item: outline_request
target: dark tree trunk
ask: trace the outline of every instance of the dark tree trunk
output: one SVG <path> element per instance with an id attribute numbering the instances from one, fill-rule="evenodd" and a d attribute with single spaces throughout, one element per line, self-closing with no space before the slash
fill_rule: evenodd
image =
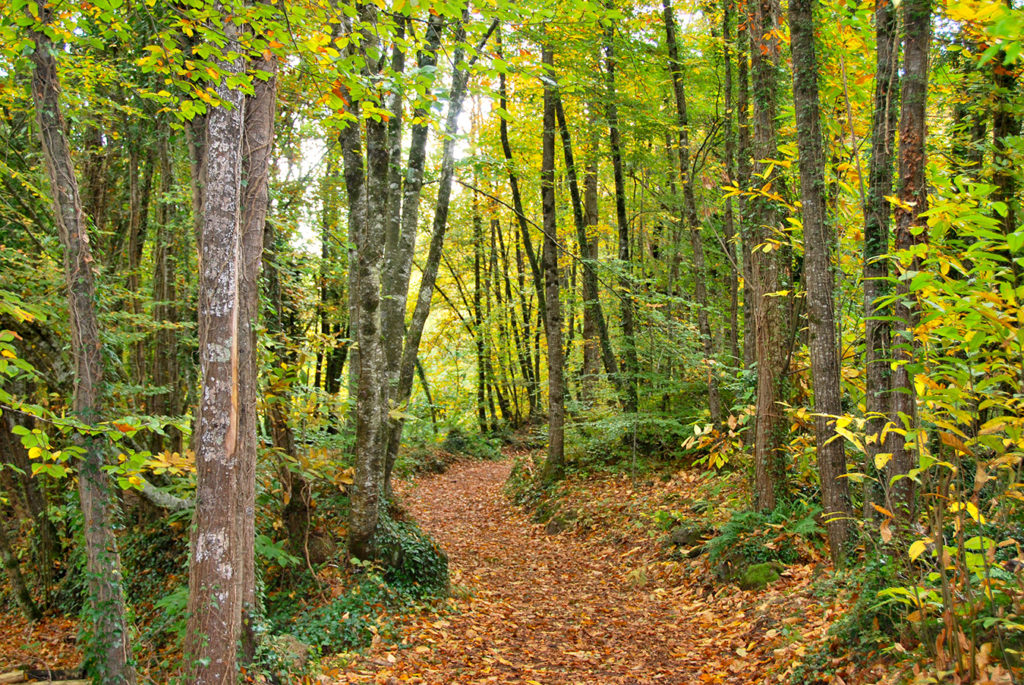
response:
<path id="1" fill-rule="evenodd" d="M 508 134 L 508 125 L 505 117 L 500 117 L 499 126 L 499 133 L 513 200 L 513 206 L 519 227 L 522 243 L 528 259 L 538 300 L 538 308 L 542 314 L 545 307 L 544 286 L 540 266 L 530 236 L 526 217 L 523 208 L 519 186 L 518 177 L 515 170 L 511 147 Z M 506 76 L 502 72 L 499 76 L 499 106 L 503 111 L 507 111 Z M 499 34 L 499 56 L 501 54 L 500 32 Z M 534 391 L 539 393 L 539 388 Z"/>
<path id="2" fill-rule="evenodd" d="M 749 98 L 750 84 L 748 64 L 750 39 L 749 13 L 738 18 L 737 33 L 737 179 L 739 188 L 745 190 L 751 186 L 751 163 L 753 156 L 749 119 L 750 105 Z M 754 313 L 755 299 L 752 270 L 752 251 L 754 244 L 754 237 L 751 231 L 750 203 L 744 195 L 739 195 L 738 200 L 743 279 L 743 318 L 744 322 L 743 345 L 743 363 L 746 368 L 751 368 L 756 361 L 756 322 Z M 728 3 L 732 0 L 722 0 Z"/>
<path id="3" fill-rule="evenodd" d="M 557 222 L 555 202 L 555 179 L 556 93 L 553 84 L 554 75 L 553 55 L 549 47 L 542 48 L 542 63 L 544 71 L 543 88 L 543 134 L 542 138 L 541 191 L 544 234 L 542 260 L 545 281 L 548 384 L 549 441 L 543 476 L 546 483 L 562 479 L 565 475 L 564 454 L 564 390 L 563 371 L 562 322 L 560 298 L 560 275 L 558 267 Z"/>
<path id="4" fill-rule="evenodd" d="M 865 473 L 875 473 L 876 454 L 891 453 L 891 445 L 883 446 L 881 436 L 891 414 L 891 307 L 883 305 L 878 301 L 891 293 L 888 263 L 891 204 L 887 198 L 892 194 L 894 143 L 899 108 L 898 37 L 896 7 L 888 0 L 877 0 L 875 12 L 876 44 L 877 48 L 871 151 L 865 213 L 863 272 L 865 324 L 865 412 L 867 420 L 865 447 Z M 865 514 L 874 497 L 870 487 L 866 485 Z"/>
<path id="5" fill-rule="evenodd" d="M 0 562 L 3 566 L 10 588 L 14 595 L 15 600 L 27 618 L 33 622 L 37 621 L 42 617 L 42 613 L 32 598 L 21 572 L 19 561 L 13 551 L 5 529 L 6 521 L 15 520 L 8 512 L 2 512 L 6 515 L 0 521 Z"/>
<path id="6" fill-rule="evenodd" d="M 755 493 L 757 510 L 771 511 L 787 493 L 785 478 L 785 443 L 787 424 L 780 402 L 787 400 L 789 385 L 787 367 L 791 343 L 790 296 L 779 294 L 789 288 L 787 282 L 788 263 L 783 246 L 785 238 L 781 233 L 785 212 L 779 202 L 764 196 L 755 196 L 748 203 L 752 225 L 750 232 L 752 239 L 751 270 L 757 365 L 757 395 L 755 425 Z M 776 129 L 779 66 L 778 21 L 776 0 L 752 0 L 750 25 L 754 116 L 754 173 L 774 192 L 784 196 L 784 180 L 776 171 L 768 174 L 765 160 L 776 159 L 778 154 Z"/>
<path id="7" fill-rule="evenodd" d="M 40 487 L 38 479 L 32 475 L 31 463 L 26 450 L 21 442 L 11 431 L 17 424 L 11 412 L 5 412 L 0 421 L 0 464 L 7 463 L 20 473 L 18 479 L 28 512 L 32 518 L 38 541 L 38 552 L 36 559 L 38 578 L 48 594 L 56 578 L 55 561 L 61 558 L 61 546 L 56 527 L 49 517 L 46 495 Z"/>
<path id="8" fill-rule="evenodd" d="M 582 287 L 584 303 L 584 387 L 588 384 L 588 373 L 591 380 L 598 371 L 599 358 L 603 358 L 608 373 L 622 396 L 625 390 L 622 386 L 603 311 L 600 301 L 598 277 L 595 266 L 597 258 L 597 238 L 590 235 L 598 220 L 598 204 L 596 159 L 584 180 L 585 200 L 581 202 L 570 134 L 560 96 L 556 92 L 555 97 L 556 116 L 563 145 L 563 155 L 565 160 L 578 242 L 583 262 Z M 589 396 L 593 388 L 588 388 L 585 393 Z"/>
<path id="9" fill-rule="evenodd" d="M 732 195 L 725 198 L 723 225 L 725 237 L 725 251 L 729 264 L 729 351 L 732 365 L 737 366 L 741 363 L 739 340 L 739 302 L 738 298 L 739 268 L 733 201 Z M 724 73 L 724 103 L 726 115 L 724 148 L 726 173 L 730 185 L 736 186 L 737 178 L 735 166 L 736 142 L 734 127 L 732 52 L 731 46 L 732 16 L 732 7 L 731 0 L 723 0 L 723 51 Z"/>
<path id="10" fill-rule="evenodd" d="M 65 134 L 66 126 L 60 104 L 60 87 L 55 56 L 56 48 L 43 30 L 51 18 L 52 7 L 42 7 L 39 30 L 31 29 L 29 35 L 35 46 L 30 58 L 34 64 L 32 91 L 37 123 L 53 200 L 53 209 L 64 253 L 64 266 L 71 330 L 71 344 L 75 367 L 74 415 L 84 424 L 96 424 L 101 418 L 103 379 L 102 347 L 95 303 L 94 263 L 70 150 Z M 114 530 L 114 514 L 110 479 L 106 471 L 105 438 L 101 436 L 78 436 L 76 441 L 83 451 L 78 478 L 86 551 L 87 593 L 89 607 L 86 618 L 92 642 L 87 648 L 95 654 L 92 676 L 99 681 L 112 684 L 135 683 L 135 671 L 131 665 L 122 594 L 120 562 Z"/>
<path id="11" fill-rule="evenodd" d="M 809 331 L 809 347 L 814 395 L 815 435 L 823 508 L 833 561 L 840 567 L 844 562 L 851 535 L 852 507 L 849 496 L 844 442 L 835 431 L 835 422 L 842 412 L 839 353 L 836 333 L 832 253 L 833 237 L 826 214 L 824 168 L 817 73 L 818 67 L 814 44 L 813 0 L 789 0 L 789 13 L 793 67 L 793 94 L 796 119 L 805 261 L 804 268 Z"/>
<path id="12" fill-rule="evenodd" d="M 669 64 L 677 115 L 679 153 L 678 158 L 680 181 L 683 187 L 684 201 L 683 217 L 688 229 L 693 257 L 695 302 L 697 309 L 698 328 L 702 339 L 705 360 L 710 416 L 713 423 L 720 424 L 723 420 L 717 373 L 715 368 L 714 345 L 709 319 L 707 289 L 707 268 L 696 208 L 693 173 L 691 167 L 688 134 L 689 124 L 682 68 L 678 55 L 675 18 L 670 0 L 663 0 L 663 15 L 666 27 L 666 39 L 668 50 Z"/>
<path id="13" fill-rule="evenodd" d="M 623 383 L 626 399 L 623 407 L 628 414 L 635 414 L 638 410 L 638 391 L 637 387 L 639 367 L 635 336 L 635 318 L 630 253 L 630 229 L 627 217 L 620 134 L 619 128 L 615 72 L 616 66 L 613 28 L 605 31 L 605 65 L 607 96 L 606 113 L 609 129 L 610 152 L 612 160 L 615 195 L 616 219 L 618 226 L 618 254 L 620 273 L 619 279 L 623 338 Z"/>
<path id="14" fill-rule="evenodd" d="M 902 5 L 904 36 L 904 56 L 899 133 L 899 204 L 895 211 L 896 227 L 894 245 L 896 251 L 908 250 L 927 241 L 927 223 L 921 213 L 927 210 L 926 161 L 925 144 L 931 9 L 930 0 L 910 0 Z M 890 419 L 898 428 L 908 431 L 907 436 L 893 431 L 889 479 L 906 474 L 917 465 L 918 448 L 915 439 L 907 439 L 917 427 L 916 392 L 910 367 L 917 356 L 914 333 L 919 317 L 918 309 L 905 279 L 897 277 L 897 299 L 894 309 L 895 320 L 892 343 L 892 387 Z M 904 477 L 895 482 L 890 489 L 890 506 L 914 509 L 915 489 L 910 478 Z M 907 271 L 919 271 L 921 267 L 920 257 L 914 257 L 909 262 L 897 266 L 900 276 Z"/>

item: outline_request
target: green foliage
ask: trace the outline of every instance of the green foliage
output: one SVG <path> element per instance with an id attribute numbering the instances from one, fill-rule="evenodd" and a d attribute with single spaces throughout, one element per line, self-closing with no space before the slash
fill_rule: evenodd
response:
<path id="1" fill-rule="evenodd" d="M 805 556 L 808 544 L 820 545 L 823 531 L 817 520 L 821 513 L 821 507 L 798 499 L 767 513 L 748 510 L 735 513 L 720 529 L 718 534 L 706 543 L 705 547 L 719 577 L 725 579 L 736 578 L 748 565 L 769 562 L 788 564 L 797 563 Z"/>
<path id="2" fill-rule="evenodd" d="M 379 578 L 367 578 L 348 592 L 323 606 L 302 612 L 287 629 L 301 640 L 320 649 L 324 654 L 355 650 L 369 645 L 374 633 L 390 631 L 391 624 L 385 613 L 385 608 L 394 606 L 397 595 Z"/>
<path id="3" fill-rule="evenodd" d="M 379 560 L 384 566 L 384 578 L 389 585 L 404 595 L 417 598 L 426 596 L 446 593 L 449 587 L 448 564 L 447 556 L 438 544 L 412 521 L 399 521 L 384 515 L 379 522 L 376 538 Z"/>

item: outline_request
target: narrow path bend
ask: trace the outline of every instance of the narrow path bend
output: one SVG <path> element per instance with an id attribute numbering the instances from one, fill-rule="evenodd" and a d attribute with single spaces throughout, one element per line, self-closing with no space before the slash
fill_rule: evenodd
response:
<path id="1" fill-rule="evenodd" d="M 424 528 L 437 538 L 449 554 L 457 612 L 431 622 L 414 622 L 402 648 L 379 644 L 346 671 L 347 682 L 615 684 L 708 682 L 701 647 L 713 640 L 713 627 L 691 619 L 700 606 L 682 607 L 677 596 L 670 602 L 662 591 L 632 588 L 618 548 L 599 549 L 571 534 L 549 535 L 510 505 L 501 490 L 510 470 L 509 461 L 460 463 L 444 474 L 420 479 L 403 492 L 405 504 Z"/>

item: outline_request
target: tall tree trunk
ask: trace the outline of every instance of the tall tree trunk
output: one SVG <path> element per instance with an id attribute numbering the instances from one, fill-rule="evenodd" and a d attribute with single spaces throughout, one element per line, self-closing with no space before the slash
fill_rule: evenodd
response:
<path id="1" fill-rule="evenodd" d="M 875 12 L 876 43 L 877 49 L 870 167 L 865 212 L 863 271 L 865 326 L 865 412 L 867 420 L 865 447 L 865 473 L 875 473 L 876 454 L 891 453 L 891 447 L 882 446 L 882 435 L 891 413 L 891 322 L 891 308 L 880 303 L 891 291 L 888 265 L 891 204 L 887 198 L 892 194 L 894 143 L 899 108 L 898 27 L 896 8 L 890 0 L 877 0 Z M 874 497 L 868 484 L 864 500 L 865 514 Z"/>
<path id="2" fill-rule="evenodd" d="M 666 37 L 669 59 L 669 69 L 673 86 L 679 132 L 679 151 L 678 158 L 680 179 L 684 196 L 684 220 L 687 225 L 693 254 L 695 304 L 697 308 L 698 327 L 703 344 L 708 388 L 708 398 L 711 421 L 716 424 L 722 423 L 723 418 L 717 373 L 715 368 L 714 345 L 709 319 L 707 289 L 707 268 L 696 208 L 688 136 L 688 118 L 685 89 L 682 78 L 682 66 L 679 60 L 675 19 L 670 0 L 663 0 L 663 14 L 666 27 Z"/>
<path id="3" fill-rule="evenodd" d="M 750 43 L 749 12 L 738 18 L 737 29 L 737 182 L 740 189 L 747 190 L 751 184 L 751 162 L 753 157 L 749 117 L 750 108 L 749 49 Z M 756 361 L 756 322 L 754 314 L 755 299 L 752 269 L 752 251 L 755 243 L 751 229 L 750 202 L 743 194 L 738 199 L 740 237 L 742 254 L 744 331 L 743 336 L 743 364 L 749 370 Z M 722 0 L 727 3 L 733 0 Z"/>
<path id="4" fill-rule="evenodd" d="M 53 199 L 54 213 L 64 253 L 64 269 L 70 317 L 72 351 L 75 367 L 74 415 L 86 425 L 97 423 L 101 417 L 103 378 L 102 346 L 97 318 L 93 260 L 72 159 L 65 133 L 66 125 L 60 103 L 60 86 L 54 54 L 57 50 L 44 30 L 52 17 L 53 7 L 39 6 L 40 17 L 28 17 L 38 27 L 29 30 L 29 36 L 36 46 L 30 55 L 34 66 L 32 92 L 37 124 Z M 104 468 L 107 463 L 104 436 L 80 436 L 75 440 L 83 450 L 78 477 L 86 551 L 87 592 L 89 607 L 86 617 L 92 644 L 85 646 L 92 657 L 92 675 L 100 681 L 112 684 L 135 683 L 135 669 L 131 666 L 122 592 L 120 562 L 114 530 L 114 514 L 110 480 Z"/>
<path id="5" fill-rule="evenodd" d="M 523 208 L 518 179 L 515 169 L 508 132 L 508 124 L 505 117 L 499 117 L 499 133 L 513 200 L 513 206 L 519 227 L 522 243 L 528 259 L 538 300 L 539 311 L 543 313 L 545 306 L 544 288 L 541 270 L 530 236 L 526 217 Z M 499 106 L 501 110 L 507 112 L 506 78 L 504 73 L 499 73 Z M 498 42 L 499 57 L 501 55 L 501 35 L 499 31 Z"/>
<path id="6" fill-rule="evenodd" d="M 899 204 L 895 211 L 896 230 L 894 244 L 896 251 L 908 250 L 927 241 L 927 225 L 922 213 L 927 210 L 926 161 L 925 145 L 931 9 L 930 0 L 909 0 L 902 5 L 904 36 L 904 56 L 899 133 Z M 891 420 L 899 429 L 905 429 L 907 434 L 894 433 L 889 474 L 890 479 L 906 474 L 917 465 L 917 400 L 914 379 L 910 370 L 916 356 L 914 333 L 919 317 L 918 309 L 905 278 L 897 278 L 897 299 L 894 309 L 895 323 L 892 345 L 893 358 Z M 890 505 L 913 509 L 915 488 L 910 478 L 902 477 L 890 489 Z M 918 271 L 921 267 L 920 256 L 903 257 L 897 267 L 900 276 L 909 271 Z"/>
<path id="7" fill-rule="evenodd" d="M 785 480 L 785 443 L 787 424 L 780 402 L 787 400 L 789 386 L 787 370 L 790 345 L 789 297 L 780 294 L 787 286 L 787 264 L 782 247 L 783 236 L 779 235 L 785 215 L 780 204 L 765 196 L 755 196 L 748 203 L 753 225 L 750 232 L 752 237 L 751 274 L 753 285 L 757 372 L 757 396 L 755 424 L 755 493 L 757 510 L 771 511 L 787 492 Z M 778 21 L 776 0 L 751 0 L 751 45 L 754 116 L 754 174 L 777 194 L 784 195 L 784 180 L 777 172 L 768 173 L 766 160 L 777 159 L 777 98 L 779 67 Z"/>
<path id="8" fill-rule="evenodd" d="M 153 355 L 151 373 L 153 386 L 166 389 L 150 396 L 149 409 L 150 414 L 177 416 L 184 413 L 182 403 L 185 389 L 180 377 L 179 332 L 173 329 L 179 322 L 177 283 L 178 263 L 184 256 L 184 242 L 172 224 L 174 178 L 168 136 L 160 136 L 157 161 L 159 169 L 158 194 L 155 211 L 156 235 L 154 243 L 153 300 L 153 318 L 157 328 L 153 342 L 156 351 Z M 170 442 L 165 448 L 178 452 L 182 451 L 182 436 L 176 428 L 169 428 Z M 152 447 L 156 452 L 166 446 L 161 436 L 154 436 Z"/>
<path id="9" fill-rule="evenodd" d="M 482 220 L 479 211 L 475 194 L 472 201 L 473 207 L 472 225 L 473 229 L 474 263 L 474 287 L 473 298 L 474 338 L 476 350 L 477 382 L 476 394 L 477 400 L 477 410 L 479 429 L 481 433 L 487 433 L 488 427 L 485 400 L 485 390 L 487 379 L 485 363 L 484 318 L 482 303 L 483 290 L 481 269 L 484 258 L 483 249 Z"/>
<path id="10" fill-rule="evenodd" d="M 543 134 L 542 138 L 541 191 L 544 234 L 542 260 L 545 283 L 548 378 L 548 398 L 549 412 L 548 433 L 549 441 L 543 477 L 547 483 L 562 479 L 565 475 L 564 454 L 564 398 L 562 328 L 557 238 L 557 221 L 555 201 L 555 147 L 556 125 L 553 54 L 547 45 L 542 48 L 543 88 Z"/>
<path id="11" fill-rule="evenodd" d="M 555 92 L 555 113 L 563 145 L 563 150 L 578 241 L 583 264 L 582 285 L 584 313 L 584 395 L 590 396 L 593 376 L 598 372 L 598 360 L 603 358 L 607 371 L 620 394 L 625 399 L 625 392 L 611 345 L 606 322 L 600 300 L 596 267 L 596 236 L 590 235 L 597 223 L 597 181 L 596 158 L 593 163 L 593 170 L 584 178 L 585 200 L 581 202 L 570 134 L 560 96 Z"/>
<path id="12" fill-rule="evenodd" d="M 349 521 L 349 551 L 355 558 L 370 559 L 376 555 L 375 538 L 385 486 L 385 455 L 387 448 L 387 411 L 389 399 L 386 359 L 382 337 L 381 286 L 387 224 L 388 172 L 389 168 L 387 127 L 386 122 L 366 119 L 366 217 L 363 228 L 353 237 L 356 250 L 357 290 L 353 291 L 358 311 L 356 334 L 359 364 L 356 392 L 355 477 Z M 377 15 L 375 6 L 363 7 L 364 23 L 374 25 Z M 377 40 L 364 33 L 364 50 L 371 54 L 377 47 Z"/>
<path id="13" fill-rule="evenodd" d="M 251 352 L 245 303 L 246 256 L 242 248 L 242 143 L 246 100 L 241 91 L 227 87 L 226 77 L 216 89 L 224 106 L 214 108 L 207 114 L 205 140 L 207 158 L 202 186 L 203 217 L 200 229 L 199 355 L 202 374 L 202 388 L 195 441 L 197 483 L 189 590 L 189 618 L 185 644 L 186 666 L 190 683 L 229 683 L 237 677 L 237 654 L 241 632 L 245 570 L 243 531 L 239 517 L 246 498 L 240 473 L 248 470 L 248 462 L 256 456 L 244 453 L 256 445 L 244 433 L 247 426 L 244 414 L 253 411 L 254 398 L 245 396 L 251 361 L 243 352 Z M 237 46 L 239 27 L 227 22 L 224 28 L 229 45 Z M 228 74 L 240 74 L 244 68 L 242 58 L 221 65 Z"/>
<path id="14" fill-rule="evenodd" d="M 637 389 L 639 366 L 635 335 L 635 318 L 630 253 L 630 231 L 626 210 L 625 193 L 618 114 L 615 73 L 616 63 L 614 48 L 614 32 L 611 27 L 605 30 L 605 62 L 607 97 L 606 113 L 609 129 L 610 150 L 612 159 L 615 194 L 616 218 L 618 225 L 618 258 L 620 262 L 621 315 L 624 343 L 623 356 L 625 396 L 625 411 L 631 415 L 638 411 L 638 393 Z"/>
<path id="15" fill-rule="evenodd" d="M 813 0 L 789 0 L 789 13 L 793 67 L 793 89 L 799 161 L 808 320 L 810 332 L 809 347 L 814 395 L 815 437 L 825 519 L 833 561 L 839 566 L 844 562 L 851 533 L 852 507 L 849 494 L 844 443 L 835 430 L 835 422 L 842 413 L 839 354 L 836 332 L 832 254 L 833 237 L 826 214 L 824 168 L 817 74 L 818 68 L 814 45 Z"/>
<path id="16" fill-rule="evenodd" d="M 739 265 L 736 244 L 736 231 L 732 195 L 725 198 L 723 225 L 725 237 L 725 251 L 729 266 L 729 351 L 733 366 L 738 366 L 741 362 L 739 342 L 739 306 L 738 301 Z M 726 115 L 726 126 L 724 147 L 726 174 L 730 185 L 736 186 L 737 180 L 735 165 L 736 143 L 734 126 L 732 53 L 731 44 L 732 18 L 733 14 L 731 0 L 723 0 L 723 24 L 724 104 Z"/>
<path id="17" fill-rule="evenodd" d="M 394 402 L 398 406 L 405 406 L 411 397 L 416 362 L 420 342 L 429 312 L 447 227 L 450 200 L 455 168 L 454 148 L 458 122 L 466 92 L 469 75 L 468 68 L 455 70 L 445 126 L 445 137 L 442 149 L 442 161 L 430 243 L 415 307 L 407 330 Z M 391 473 L 398 452 L 405 420 L 397 418 L 389 421 L 384 479 L 385 485 L 389 485 Z M 456 40 L 457 47 L 453 54 L 453 62 L 457 65 L 464 61 L 465 24 L 469 17 L 467 8 L 463 13 Z M 485 41 L 498 25 L 493 23 L 483 39 Z"/>
<path id="18" fill-rule="evenodd" d="M 239 331 L 239 428 L 242 458 L 237 473 L 239 481 L 237 508 L 242 568 L 242 663 L 247 666 L 254 658 L 258 633 L 254 624 L 261 612 L 257 604 L 254 560 L 255 522 L 255 490 L 258 423 L 257 409 L 258 365 L 256 345 L 256 328 L 259 310 L 259 278 L 267 223 L 266 219 L 269 206 L 269 172 L 274 140 L 274 122 L 277 86 L 275 59 L 265 57 L 252 62 L 250 71 L 266 76 L 253 78 L 253 95 L 246 97 L 243 126 L 241 171 L 242 179 L 242 211 L 240 232 Z"/>

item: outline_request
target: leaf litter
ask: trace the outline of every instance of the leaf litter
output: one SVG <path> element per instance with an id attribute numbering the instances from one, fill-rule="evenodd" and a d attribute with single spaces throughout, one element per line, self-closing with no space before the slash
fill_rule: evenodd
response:
<path id="1" fill-rule="evenodd" d="M 637 512 L 696 488 L 697 477 L 683 470 L 670 483 L 635 484 L 625 478 L 602 477 L 571 481 L 564 496 L 585 513 L 580 517 L 592 523 L 552 535 L 509 502 L 502 490 L 511 468 L 508 462 L 461 462 L 444 474 L 427 476 L 399 487 L 404 505 L 449 554 L 453 592 L 449 611 L 443 615 L 427 612 L 405 618 L 401 643 L 378 641 L 346 664 L 325 670 L 331 683 L 552 683 L 567 684 L 746 683 L 793 682 L 793 671 L 814 643 L 825 640 L 828 627 L 852 598 L 813 596 L 811 583 L 830 571 L 821 558 L 785 569 L 779 582 L 760 592 L 746 592 L 713 582 L 705 560 L 670 561 L 656 538 L 637 534 Z M 837 657 L 831 683 L 890 682 L 877 658 L 860 663 Z"/>

